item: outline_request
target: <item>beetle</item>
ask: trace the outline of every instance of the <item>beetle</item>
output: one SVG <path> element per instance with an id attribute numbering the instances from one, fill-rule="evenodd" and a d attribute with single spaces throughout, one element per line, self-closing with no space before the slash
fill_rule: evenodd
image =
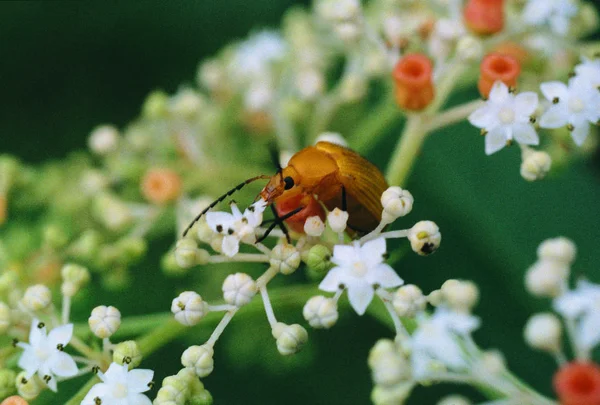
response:
<path id="1" fill-rule="evenodd" d="M 349 213 L 347 226 L 354 233 L 364 234 L 376 228 L 380 221 L 383 208 L 380 199 L 383 192 L 389 187 L 380 169 L 351 149 L 333 143 L 322 141 L 298 151 L 291 157 L 287 166 L 272 176 L 261 175 L 248 179 L 227 192 L 212 203 L 195 218 L 183 233 L 184 237 L 191 227 L 210 209 L 223 200 L 249 183 L 261 179 L 270 179 L 257 197 L 263 199 L 270 205 L 276 217 L 276 221 L 259 240 L 263 239 L 275 226 L 285 220 L 296 230 L 302 230 L 299 226 L 293 227 L 294 223 L 299 223 L 303 226 L 306 216 L 319 215 L 318 207 L 322 208 L 318 202 L 322 203 L 328 210 L 339 208 Z"/>

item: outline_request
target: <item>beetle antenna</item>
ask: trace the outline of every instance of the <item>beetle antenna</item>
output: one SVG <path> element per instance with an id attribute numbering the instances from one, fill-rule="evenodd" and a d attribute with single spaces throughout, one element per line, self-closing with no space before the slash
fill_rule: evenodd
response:
<path id="1" fill-rule="evenodd" d="M 269 145 L 269 151 L 272 163 L 276 168 L 279 173 L 282 169 L 279 158 L 279 150 L 277 146 L 273 141 Z"/>
<path id="2" fill-rule="evenodd" d="M 240 190 L 246 185 L 254 181 L 261 179 L 270 179 L 272 176 L 264 175 L 258 175 L 260 176 L 253 177 L 246 180 L 219 197 L 197 215 L 191 223 L 186 228 L 183 233 L 183 237 L 185 237 L 194 224 L 207 212 L 212 208 L 235 192 Z"/>
<path id="3" fill-rule="evenodd" d="M 277 225 L 282 226 L 282 231 L 283 229 L 289 244 L 291 242 L 289 234 L 282 222 L 296 214 L 300 211 L 306 207 L 300 206 L 293 210 L 280 217 L 277 217 L 277 220 L 275 220 L 261 237 L 257 239 L 255 243 L 259 243 L 263 241 L 272 231 Z"/>

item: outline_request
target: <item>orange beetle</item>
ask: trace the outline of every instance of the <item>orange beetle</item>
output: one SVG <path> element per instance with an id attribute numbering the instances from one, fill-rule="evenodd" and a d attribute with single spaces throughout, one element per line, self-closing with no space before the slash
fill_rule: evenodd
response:
<path id="1" fill-rule="evenodd" d="M 184 237 L 198 219 L 214 206 L 247 184 L 259 179 L 270 178 L 269 182 L 257 196 L 263 199 L 269 204 L 275 203 L 274 211 L 279 219 L 283 219 L 295 230 L 301 232 L 307 217 L 317 215 L 324 219 L 325 215 L 323 208 L 317 201 L 321 202 L 329 211 L 337 207 L 346 210 L 349 214 L 347 226 L 352 231 L 359 233 L 366 233 L 376 228 L 381 219 L 382 207 L 380 200 L 382 193 L 389 187 L 379 169 L 357 153 L 345 147 L 332 143 L 322 141 L 313 146 L 306 147 L 292 156 L 287 166 L 279 171 L 273 176 L 259 176 L 248 179 L 220 197 L 198 215 L 183 233 Z"/>

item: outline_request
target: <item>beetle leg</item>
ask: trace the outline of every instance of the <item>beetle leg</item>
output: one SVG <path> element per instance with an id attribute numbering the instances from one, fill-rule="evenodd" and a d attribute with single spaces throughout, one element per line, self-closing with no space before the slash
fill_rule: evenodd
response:
<path id="1" fill-rule="evenodd" d="M 291 243 L 291 239 L 288 231 L 283 222 L 278 215 L 277 211 L 275 207 L 275 204 L 271 204 L 271 209 L 274 216 L 274 222 L 275 224 L 279 224 L 279 226 L 283 233 L 285 234 L 287 242 L 290 244 Z M 263 238 L 265 237 L 263 234 Z"/>
<path id="2" fill-rule="evenodd" d="M 306 207 L 301 206 L 289 212 L 283 216 L 276 219 L 269 227 L 266 231 L 255 243 L 259 243 L 263 241 L 271 232 L 277 225 L 282 226 L 282 230 L 285 229 L 284 232 L 286 235 L 287 242 L 291 244 L 291 239 L 287 230 L 282 222 L 296 214 L 300 211 Z"/>
<path id="3" fill-rule="evenodd" d="M 344 185 L 341 186 L 342 198 L 342 210 L 347 212 L 347 201 L 346 190 Z"/>

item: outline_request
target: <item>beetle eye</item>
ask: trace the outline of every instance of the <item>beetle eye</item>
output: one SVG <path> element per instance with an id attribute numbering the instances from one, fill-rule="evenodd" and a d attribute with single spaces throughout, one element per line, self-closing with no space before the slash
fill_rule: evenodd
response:
<path id="1" fill-rule="evenodd" d="M 290 189 L 294 186 L 294 182 L 293 178 L 288 176 L 289 177 L 285 177 L 283 180 L 285 184 L 284 187 L 285 190 L 289 190 Z"/>

